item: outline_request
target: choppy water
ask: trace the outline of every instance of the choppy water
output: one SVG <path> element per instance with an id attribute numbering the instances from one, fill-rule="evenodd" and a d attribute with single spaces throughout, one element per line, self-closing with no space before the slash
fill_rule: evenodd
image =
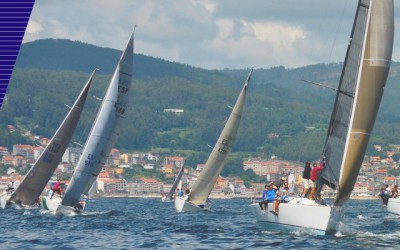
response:
<path id="1" fill-rule="evenodd" d="M 400 217 L 388 214 L 385 209 L 380 208 L 380 200 L 351 200 L 347 203 L 344 216 L 346 221 L 338 234 L 329 236 L 318 236 L 310 234 L 306 230 L 288 231 L 269 228 L 268 224 L 256 222 L 249 210 L 249 200 L 213 200 L 213 212 L 191 213 L 176 213 L 172 202 L 166 203 L 153 199 L 97 199 L 90 201 L 84 214 L 70 217 L 43 214 L 38 210 L 0 210 L 1 227 L 0 232 L 0 249 L 7 249 L 111 249 L 136 249 L 140 248 L 161 249 L 258 249 L 357 249 L 400 248 Z"/>

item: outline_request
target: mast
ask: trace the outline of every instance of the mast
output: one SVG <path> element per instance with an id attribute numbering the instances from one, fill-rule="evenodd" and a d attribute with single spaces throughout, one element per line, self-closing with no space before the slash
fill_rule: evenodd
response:
<path id="1" fill-rule="evenodd" d="M 239 126 L 245 99 L 248 87 L 253 69 L 252 68 L 244 85 L 233 109 L 208 159 L 198 179 L 195 183 L 190 194 L 189 200 L 193 203 L 197 205 L 205 204 L 224 166 L 225 161 L 234 143 Z"/>
<path id="2" fill-rule="evenodd" d="M 88 192 L 105 164 L 111 150 L 121 132 L 122 126 L 122 122 L 127 105 L 129 101 L 129 91 L 132 79 L 133 59 L 133 47 L 134 33 L 132 32 L 131 36 L 117 66 L 110 83 L 95 121 L 83 150 L 82 156 L 79 160 L 68 187 L 62 201 L 62 205 L 73 206 L 79 203 L 81 194 Z"/>
<path id="3" fill-rule="evenodd" d="M 358 6 L 355 20 L 337 95 L 323 154 L 326 158 L 326 168 L 320 173 L 321 181 L 338 190 L 334 205 L 341 206 L 349 198 L 352 191 L 362 164 L 366 149 L 379 107 L 390 66 L 393 43 L 394 26 L 393 9 L 393 0 L 360 0 Z M 354 97 L 347 95 L 342 92 L 354 93 Z"/>
<path id="4" fill-rule="evenodd" d="M 94 70 L 75 102 L 61 124 L 44 150 L 26 175 L 21 183 L 12 195 L 10 200 L 27 206 L 33 205 L 37 203 L 38 198 L 57 167 L 71 139 L 76 128 L 82 112 L 92 81 L 94 75 L 96 70 Z"/>

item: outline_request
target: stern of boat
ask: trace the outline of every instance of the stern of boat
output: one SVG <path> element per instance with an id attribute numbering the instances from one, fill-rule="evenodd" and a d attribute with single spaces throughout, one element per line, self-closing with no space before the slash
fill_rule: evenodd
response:
<path id="1" fill-rule="evenodd" d="M 296 198 L 288 203 L 281 203 L 279 206 L 279 213 L 277 214 L 270 211 L 273 209 L 273 203 L 268 204 L 267 210 L 261 210 L 258 202 L 250 205 L 251 210 L 258 222 L 264 222 L 273 223 L 278 225 L 287 226 L 295 228 L 302 228 L 309 229 L 320 235 L 325 234 L 332 231 L 337 224 L 332 223 L 337 220 L 331 220 L 332 206 L 322 205 L 306 198 Z M 341 213 L 335 213 L 335 217 L 340 217 Z"/>
<path id="2" fill-rule="evenodd" d="M 197 205 L 187 201 L 185 198 L 186 197 L 179 197 L 175 198 L 175 208 L 177 212 L 191 212 L 206 211 L 210 211 L 210 208 L 207 203 L 207 205 Z"/>
<path id="3" fill-rule="evenodd" d="M 389 198 L 388 202 L 387 209 L 388 212 L 393 214 L 400 215 L 400 198 Z"/>

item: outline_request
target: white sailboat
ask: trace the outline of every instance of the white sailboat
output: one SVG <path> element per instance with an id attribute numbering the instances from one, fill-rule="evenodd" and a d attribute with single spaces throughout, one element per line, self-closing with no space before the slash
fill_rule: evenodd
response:
<path id="1" fill-rule="evenodd" d="M 203 169 L 193 187 L 190 195 L 182 197 L 177 197 L 175 200 L 175 207 L 177 212 L 196 211 L 210 210 L 210 205 L 208 201 L 208 198 L 224 166 L 225 161 L 234 143 L 239 126 L 246 95 L 251 76 L 253 69 L 250 72 L 230 115 Z"/>
<path id="2" fill-rule="evenodd" d="M 387 211 L 392 214 L 399 215 L 400 215 L 400 198 L 398 195 L 397 197 L 393 197 L 388 199 L 386 207 L 385 205 L 382 206 L 387 208 Z"/>
<path id="3" fill-rule="evenodd" d="M 163 196 L 162 199 L 163 202 L 170 201 L 172 201 L 176 190 L 180 182 L 184 172 L 184 165 L 183 165 L 180 170 L 170 190 L 167 195 Z"/>
<path id="4" fill-rule="evenodd" d="M 82 111 L 96 70 L 94 70 L 86 84 L 68 113 L 48 144 L 15 191 L 9 194 L 5 194 L 0 197 L 0 202 L 2 209 L 11 206 L 15 206 L 20 208 L 38 205 L 38 199 L 43 190 L 50 179 L 61 160 L 77 126 Z"/>
<path id="5" fill-rule="evenodd" d="M 134 34 L 133 32 L 119 61 L 100 108 L 95 121 L 83 150 L 82 155 L 78 162 L 70 182 L 62 199 L 51 199 L 48 197 L 42 197 L 41 202 L 43 209 L 48 210 L 54 214 L 62 214 L 67 215 L 81 212 L 83 210 L 85 201 L 81 199 L 81 196 L 87 195 L 89 191 L 105 164 L 111 150 L 121 132 L 124 115 L 129 99 L 129 91 L 132 79 L 133 59 L 133 46 Z"/>
<path id="6" fill-rule="evenodd" d="M 258 221 L 266 222 L 295 227 L 307 228 L 318 233 L 335 233 L 343 216 L 343 206 L 350 196 L 357 178 L 380 104 L 391 62 L 394 30 L 394 21 L 393 0 L 360 0 L 358 5 L 350 41 L 348 47 L 334 107 L 332 114 L 324 149 L 322 154 L 326 161 L 326 166 L 319 176 L 317 187 L 321 188 L 324 184 L 337 191 L 332 205 L 321 205 L 305 198 L 296 198 L 289 202 L 279 204 L 279 215 L 268 212 L 263 213 L 257 203 L 250 206 Z"/>
<path id="7" fill-rule="evenodd" d="M 398 197 L 396 198 L 389 198 L 388 203 L 386 207 L 388 212 L 393 214 L 400 215 L 400 198 Z"/>

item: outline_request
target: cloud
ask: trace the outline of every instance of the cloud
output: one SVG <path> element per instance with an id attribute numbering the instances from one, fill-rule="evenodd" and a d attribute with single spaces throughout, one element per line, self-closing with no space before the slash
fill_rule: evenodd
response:
<path id="1" fill-rule="evenodd" d="M 29 22 L 27 26 L 26 31 L 29 34 L 35 34 L 43 30 L 43 28 L 40 24 L 40 23 L 34 21 L 30 21 L 32 22 Z"/>
<path id="2" fill-rule="evenodd" d="M 122 49 L 134 25 L 138 25 L 135 50 L 140 53 L 205 68 L 240 68 L 252 66 L 259 67 L 270 67 L 280 65 L 287 67 L 298 67 L 306 64 L 343 61 L 355 13 L 356 1 L 340 0 L 334 1 L 304 0 L 300 2 L 296 0 L 244 0 L 120 0 L 116 1 L 102 0 L 51 0 L 36 0 L 24 42 L 50 37 L 84 41 L 98 46 Z M 399 59 L 399 49 L 394 48 L 393 60 Z M 399 43 L 396 35 L 395 47 Z M 400 11 L 397 6 L 395 12 Z"/>

